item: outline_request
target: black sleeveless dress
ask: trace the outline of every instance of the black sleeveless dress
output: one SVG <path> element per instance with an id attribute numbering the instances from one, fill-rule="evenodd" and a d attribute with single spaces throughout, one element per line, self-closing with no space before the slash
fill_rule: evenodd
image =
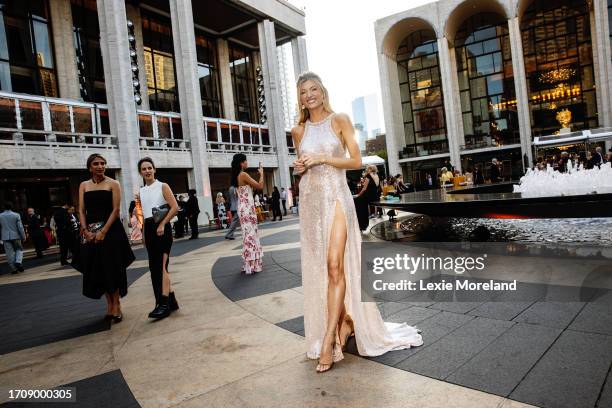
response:
<path id="1" fill-rule="evenodd" d="M 127 294 L 127 280 L 126 269 L 134 261 L 135 257 L 131 249 L 127 235 L 119 219 L 113 222 L 103 241 L 99 243 L 92 242 L 81 245 L 78 261 L 73 262 L 73 266 L 83 274 L 83 295 L 90 298 L 98 299 L 106 293 L 114 293 L 118 288 L 121 298 Z M 113 209 L 111 190 L 95 190 L 84 193 L 84 200 L 87 224 L 106 221 Z"/>
<path id="2" fill-rule="evenodd" d="M 370 203 L 378 200 L 379 196 L 378 191 L 378 187 L 373 179 L 369 173 L 366 177 L 369 181 L 367 189 L 362 196 L 355 199 L 355 204 L 358 221 L 360 230 L 365 231 L 369 224 L 369 205 Z"/>

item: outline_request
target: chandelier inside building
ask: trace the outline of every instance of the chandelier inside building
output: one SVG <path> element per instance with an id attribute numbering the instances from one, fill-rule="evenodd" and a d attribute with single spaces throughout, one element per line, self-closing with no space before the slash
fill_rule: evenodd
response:
<path id="1" fill-rule="evenodd" d="M 545 83 L 552 84 L 560 82 L 567 81 L 571 78 L 576 74 L 576 70 L 571 68 L 559 68 L 542 73 L 539 78 L 541 83 Z"/>

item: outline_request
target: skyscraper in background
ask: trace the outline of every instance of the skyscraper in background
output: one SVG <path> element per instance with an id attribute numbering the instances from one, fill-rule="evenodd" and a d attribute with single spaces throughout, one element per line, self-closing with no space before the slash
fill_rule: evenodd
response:
<path id="1" fill-rule="evenodd" d="M 361 151 L 365 151 L 365 142 L 370 138 L 375 137 L 377 132 L 380 132 L 381 127 L 380 124 L 377 100 L 376 94 L 370 94 L 356 98 L 352 102 L 352 108 L 354 125 L 358 135 L 358 141 Z"/>
<path id="2" fill-rule="evenodd" d="M 297 116 L 297 93 L 295 84 L 296 80 L 294 73 L 292 54 L 291 47 L 291 43 L 287 43 L 277 48 L 277 54 L 279 69 L 279 73 L 281 96 L 285 125 L 285 129 L 289 130 L 296 124 Z"/>

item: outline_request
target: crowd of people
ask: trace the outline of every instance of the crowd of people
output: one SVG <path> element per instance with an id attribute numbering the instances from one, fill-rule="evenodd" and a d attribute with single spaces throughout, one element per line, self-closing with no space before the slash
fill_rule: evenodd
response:
<path id="1" fill-rule="evenodd" d="M 605 155 L 601 146 L 597 146 L 594 150 L 588 151 L 573 152 L 563 151 L 559 154 L 545 156 L 541 156 L 535 159 L 533 169 L 545 170 L 549 166 L 555 170 L 561 172 L 566 172 L 568 169 L 568 164 L 570 160 L 575 165 L 579 168 L 590 169 L 600 166 L 607 162 L 612 162 L 612 148 Z"/>

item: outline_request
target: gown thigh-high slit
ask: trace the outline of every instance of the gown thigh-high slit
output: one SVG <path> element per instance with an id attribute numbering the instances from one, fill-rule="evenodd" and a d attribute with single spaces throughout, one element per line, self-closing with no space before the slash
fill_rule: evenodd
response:
<path id="1" fill-rule="evenodd" d="M 366 356 L 378 356 L 392 350 L 397 350 L 422 345 L 422 339 L 417 329 L 404 323 L 384 323 L 375 302 L 361 302 L 361 234 L 358 223 L 354 202 L 346 180 L 346 170 L 323 164 L 308 169 L 300 181 L 300 227 L 301 265 L 304 296 L 304 320 L 307 358 L 319 359 L 322 343 L 327 329 L 328 309 L 327 301 L 328 289 L 328 272 L 327 265 L 330 236 L 337 205 L 339 205 L 345 219 L 346 233 L 343 268 L 346 285 L 344 300 L 345 313 L 351 317 L 354 323 L 355 339 L 359 354 Z M 300 154 L 317 155 L 325 155 L 329 157 L 346 157 L 346 151 L 331 125 L 333 114 L 318 123 L 306 122 L 305 129 L 299 148 Z M 344 357 L 340 345 L 336 328 L 336 340 L 333 351 L 333 362 L 341 361 Z"/>

